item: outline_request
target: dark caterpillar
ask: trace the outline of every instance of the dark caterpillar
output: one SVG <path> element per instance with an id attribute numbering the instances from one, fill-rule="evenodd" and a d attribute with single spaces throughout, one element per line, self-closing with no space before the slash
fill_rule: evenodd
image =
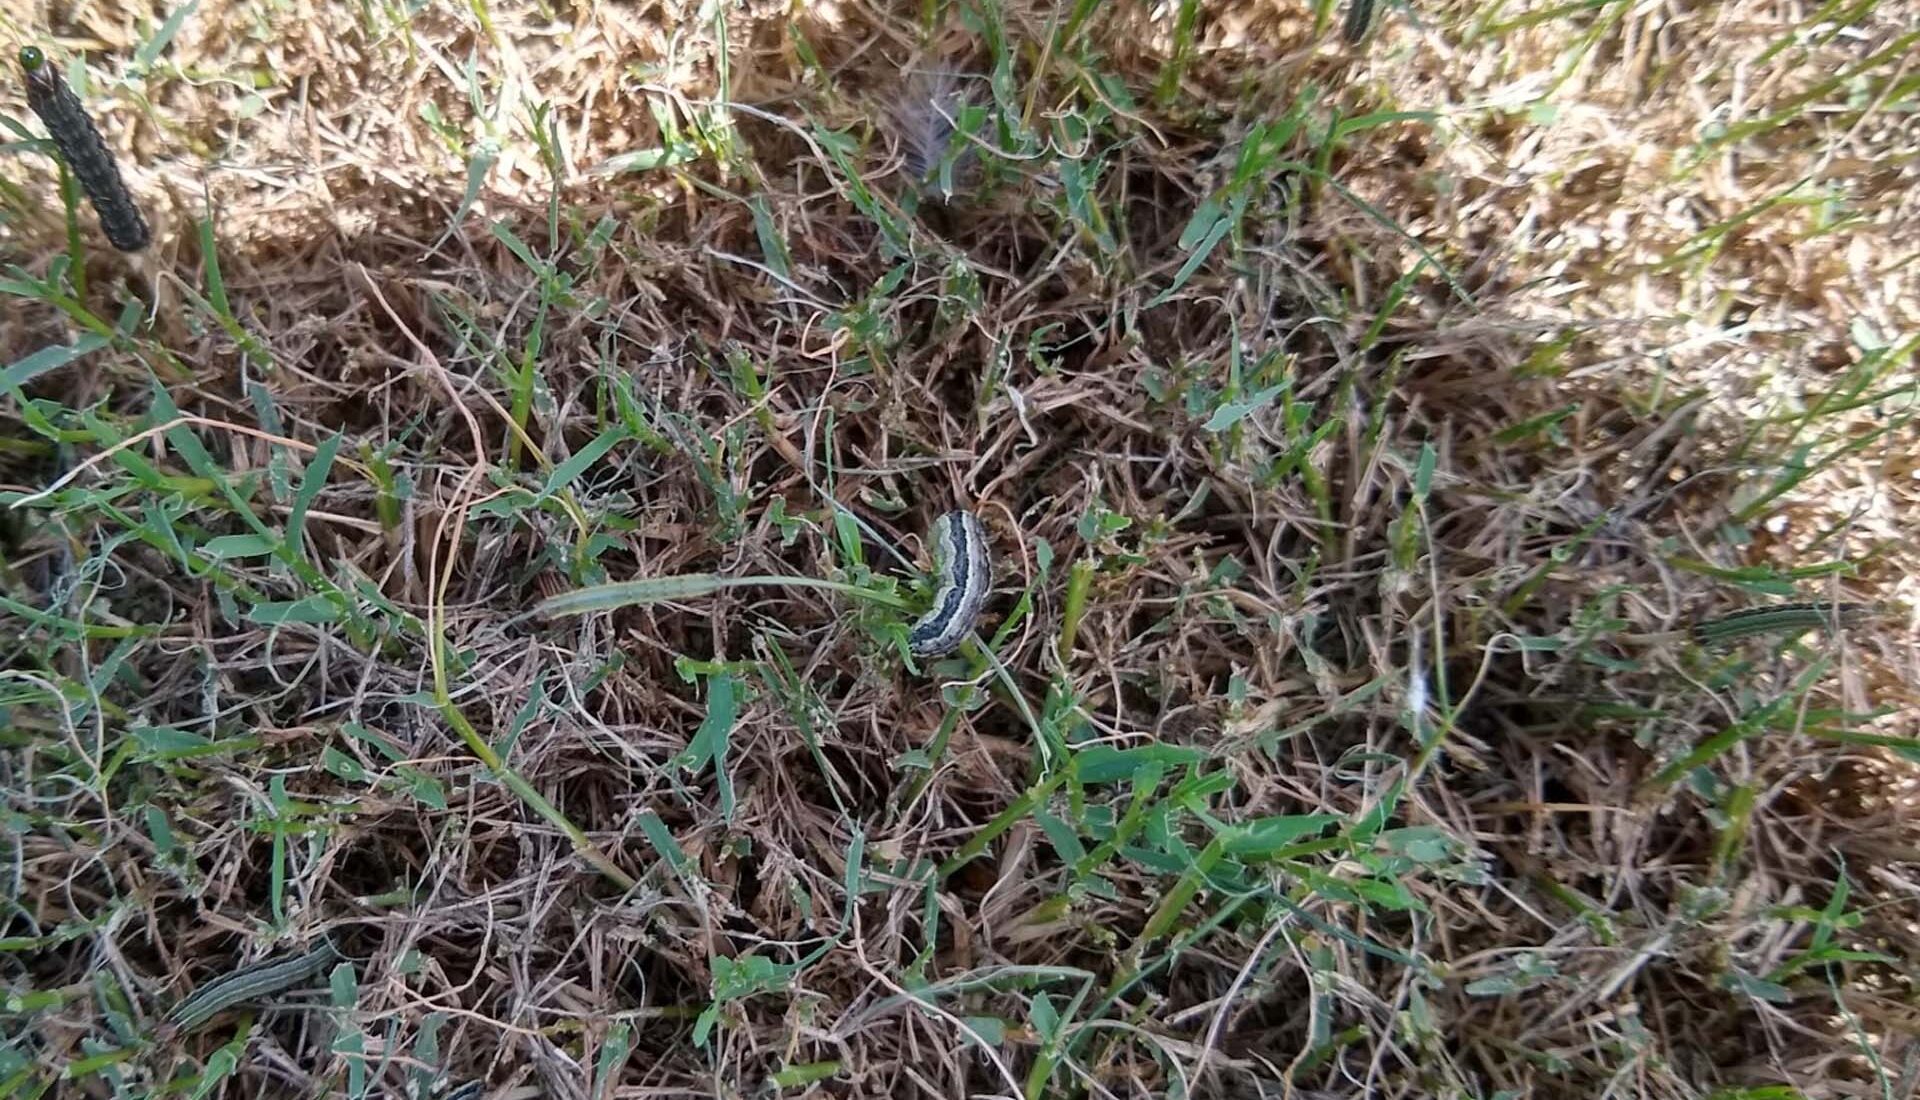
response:
<path id="1" fill-rule="evenodd" d="M 29 105 L 42 120 L 59 153 L 96 210 L 108 241 L 123 252 L 137 252 L 150 244 L 151 232 L 123 179 L 118 166 L 78 98 L 37 47 L 25 47 L 18 55 L 24 73 Z"/>
<path id="2" fill-rule="evenodd" d="M 917 657 L 941 656 L 956 649 L 971 631 L 991 592 L 994 578 L 988 539 L 981 521 L 970 511 L 955 511 L 939 517 L 934 526 L 934 561 L 938 586 L 932 608 L 911 626 L 908 637 L 909 649 Z"/>
<path id="3" fill-rule="evenodd" d="M 1357 45 L 1365 38 L 1371 25 L 1373 9 L 1373 0 L 1350 0 L 1344 23 L 1343 34 L 1347 43 Z"/>

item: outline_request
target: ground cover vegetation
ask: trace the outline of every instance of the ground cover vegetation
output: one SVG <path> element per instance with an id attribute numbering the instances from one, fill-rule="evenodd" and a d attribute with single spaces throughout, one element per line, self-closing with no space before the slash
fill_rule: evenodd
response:
<path id="1" fill-rule="evenodd" d="M 0 694 L 0 1096 L 518 1097 L 1907 1097 L 1920 1079 L 1920 826 L 1915 823 L 1915 349 L 1920 333 L 1916 7 L 1886 0 L 1381 4 L 930 0 L 917 4 L 103 0 L 0 11 Z M 30 46 L 96 119 L 152 234 L 144 250 L 111 250 L 10 63 Z M 906 634 L 935 595 L 932 521 L 957 508 L 981 518 L 998 570 L 975 636 L 951 655 L 914 660 Z"/>

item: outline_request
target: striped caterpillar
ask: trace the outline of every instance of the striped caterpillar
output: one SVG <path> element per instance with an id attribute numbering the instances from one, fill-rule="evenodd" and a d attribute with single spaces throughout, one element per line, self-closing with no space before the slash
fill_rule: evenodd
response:
<path id="1" fill-rule="evenodd" d="M 179 1031 L 191 1031 L 228 1008 L 277 993 L 314 976 L 341 956 L 329 939 L 322 937 L 316 945 L 304 953 L 283 957 L 273 962 L 234 971 L 208 983 L 174 1006 L 164 1019 L 166 1025 Z"/>
<path id="2" fill-rule="evenodd" d="M 43 122 L 57 150 L 97 212 L 104 233 L 112 246 L 124 252 L 138 252 L 150 243 L 151 233 L 113 158 L 77 96 L 37 47 L 24 47 L 17 58 L 24 72 L 28 103 Z"/>
<path id="3" fill-rule="evenodd" d="M 934 563 L 937 586 L 932 608 L 911 626 L 908 635 L 909 651 L 916 657 L 937 657 L 953 651 L 972 630 L 993 585 L 993 574 L 989 543 L 982 523 L 969 511 L 953 511 L 939 517 L 934 523 Z"/>
<path id="4" fill-rule="evenodd" d="M 1373 0 L 1350 0 L 1344 23 L 1343 36 L 1348 43 L 1357 45 L 1365 38 L 1372 20 Z"/>

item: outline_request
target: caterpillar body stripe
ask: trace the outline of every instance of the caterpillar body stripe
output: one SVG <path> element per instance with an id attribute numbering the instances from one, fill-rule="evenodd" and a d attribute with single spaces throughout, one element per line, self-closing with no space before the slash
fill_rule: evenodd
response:
<path id="1" fill-rule="evenodd" d="M 1704 645 L 1718 644 L 1767 633 L 1798 632 L 1837 624 L 1843 627 L 1856 625 L 1873 617 L 1878 609 L 1872 604 L 1849 602 L 1806 601 L 1749 608 L 1733 612 L 1708 621 L 1693 624 L 1687 632 L 1694 642 Z"/>
<path id="2" fill-rule="evenodd" d="M 1363 41 L 1371 25 L 1373 10 L 1373 0 L 1349 0 L 1343 28 L 1343 36 L 1348 43 L 1357 45 Z"/>
<path id="3" fill-rule="evenodd" d="M 118 250 L 135 253 L 150 244 L 151 232 L 105 143 L 77 96 L 37 47 L 26 47 L 19 52 L 19 62 L 24 73 L 28 104 L 41 119 L 59 153 L 95 209 L 107 239 Z"/>
<path id="4" fill-rule="evenodd" d="M 990 593 L 993 582 L 992 562 L 986 531 L 976 516 L 966 511 L 953 511 L 939 517 L 933 528 L 933 551 L 937 586 L 932 608 L 911 626 L 908 635 L 909 651 L 916 657 L 937 657 L 953 651 L 971 631 Z"/>
<path id="5" fill-rule="evenodd" d="M 314 976 L 341 956 L 331 941 L 324 937 L 315 946 L 303 953 L 284 957 L 273 962 L 237 970 L 208 983 L 174 1006 L 165 1018 L 165 1024 L 182 1031 L 189 1031 L 235 1005 L 277 993 Z"/>

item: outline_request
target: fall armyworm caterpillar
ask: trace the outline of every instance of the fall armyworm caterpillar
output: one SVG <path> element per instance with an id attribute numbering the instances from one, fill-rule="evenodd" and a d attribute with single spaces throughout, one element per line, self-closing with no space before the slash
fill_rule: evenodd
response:
<path id="1" fill-rule="evenodd" d="M 968 511 L 953 511 L 936 520 L 933 533 L 935 573 L 938 583 L 932 608 L 911 626 L 908 636 L 909 652 L 918 657 L 940 656 L 954 650 L 970 632 L 990 592 L 993 581 L 991 557 L 986 533 L 978 518 Z"/>
<path id="2" fill-rule="evenodd" d="M 169 1026 L 185 1031 L 190 1031 L 228 1008 L 282 991 L 317 974 L 340 956 L 331 941 L 323 937 L 316 946 L 301 954 L 284 957 L 273 962 L 240 969 L 211 981 L 174 1006 L 164 1020 Z"/>
<path id="3" fill-rule="evenodd" d="M 1360 44 L 1367 34 L 1372 20 L 1373 0 L 1349 0 L 1343 31 L 1345 40 L 1351 44 Z"/>
<path id="4" fill-rule="evenodd" d="M 103 230 L 111 245 L 124 252 L 136 252 L 149 245 L 151 233 L 108 148 L 76 95 L 37 47 L 24 47 L 18 57 L 24 73 L 29 105 L 44 123 L 55 146 L 97 212 Z"/>

